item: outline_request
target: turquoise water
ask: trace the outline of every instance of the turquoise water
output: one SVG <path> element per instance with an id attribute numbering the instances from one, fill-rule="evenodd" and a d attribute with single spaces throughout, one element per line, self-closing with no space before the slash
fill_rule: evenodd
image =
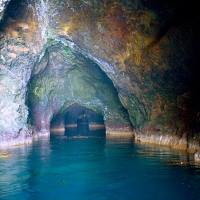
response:
<path id="1" fill-rule="evenodd" d="M 148 200 L 200 200 L 200 167 L 193 164 L 192 156 L 182 151 L 176 151 L 166 147 L 162 147 L 137 143 L 130 139 L 91 137 L 68 136 L 55 134 L 50 136 L 49 138 L 45 137 L 33 142 L 33 144 L 7 149 L 13 155 L 8 158 L 0 158 L 0 200 L 7 200 L 13 199 L 42 200 L 51 199 L 80 200 Z M 184 165 L 182 161 L 191 161 L 190 165 Z"/>

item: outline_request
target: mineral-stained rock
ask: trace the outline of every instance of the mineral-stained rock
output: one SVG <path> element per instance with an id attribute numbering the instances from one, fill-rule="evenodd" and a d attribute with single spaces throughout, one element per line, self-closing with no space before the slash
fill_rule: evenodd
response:
<path id="1" fill-rule="evenodd" d="M 11 0 L 6 9 L 6 1 L 1 1 L 0 5 L 3 9 L 4 15 L 0 25 L 0 47 L 1 51 L 0 64 L 0 140 L 6 140 L 15 138 L 22 132 L 29 134 L 28 123 L 38 132 L 48 133 L 51 120 L 54 116 L 61 113 L 74 103 L 96 110 L 104 116 L 107 132 L 132 132 L 132 126 L 138 140 L 170 145 L 174 148 L 185 149 L 194 153 L 199 147 L 200 118 L 199 59 L 200 32 L 198 7 L 194 1 L 170 1 L 166 0 L 160 1 L 144 0 L 131 1 L 109 0 L 97 1 L 67 0 L 69 1 L 43 0 L 31 1 L 23 0 Z"/>
<path id="2" fill-rule="evenodd" d="M 200 162 L 200 151 L 197 151 L 194 156 L 195 157 L 195 161 Z"/>
<path id="3" fill-rule="evenodd" d="M 97 65 L 89 59 L 87 59 L 80 55 L 73 53 L 68 46 L 63 46 L 61 42 L 53 43 L 53 44 L 46 49 L 44 56 L 33 71 L 34 76 L 30 81 L 28 89 L 28 95 L 31 117 L 33 120 L 33 124 L 37 131 L 45 130 L 49 130 L 50 126 L 50 121 L 55 115 L 63 113 L 69 105 L 76 103 L 95 110 L 103 115 L 106 127 L 107 127 L 107 132 L 118 132 L 122 131 L 132 133 L 132 126 L 129 119 L 128 114 L 121 104 L 118 98 L 117 92 L 111 81 Z"/>

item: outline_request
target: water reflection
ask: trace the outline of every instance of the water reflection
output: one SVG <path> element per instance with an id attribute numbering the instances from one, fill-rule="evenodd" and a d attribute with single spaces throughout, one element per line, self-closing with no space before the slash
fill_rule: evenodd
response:
<path id="1" fill-rule="evenodd" d="M 32 146 L 38 149 L 37 153 L 42 156 L 46 156 L 50 154 L 51 150 L 50 152 L 50 136 L 41 136 L 37 138 L 34 140 L 38 142 L 36 143 L 31 144 L 34 145 Z"/>
<path id="2" fill-rule="evenodd" d="M 115 137 L 106 137 L 106 144 L 108 145 L 115 144 L 113 145 L 118 144 L 133 144 L 134 140 L 133 141 L 133 137 L 117 137 L 113 136 Z"/>
<path id="3" fill-rule="evenodd" d="M 49 155 L 50 153 L 50 138 L 48 137 L 39 137 L 32 143 L 24 145 L 18 146 L 13 146 L 1 149 L 0 148 L 0 152 L 9 152 L 10 156 L 8 157 L 1 157 L 0 160 L 0 199 L 6 199 L 4 200 L 11 199 L 28 199 L 27 193 L 22 192 L 27 190 L 31 187 L 27 181 L 32 175 L 32 169 L 31 171 L 32 165 L 34 165 L 37 161 L 37 159 L 33 158 L 31 154 L 33 154 L 33 152 L 37 152 L 37 157 L 40 159 Z M 30 163 L 31 160 L 31 165 Z M 41 168 L 43 167 L 42 165 Z"/>
<path id="4" fill-rule="evenodd" d="M 78 134 L 81 135 L 88 135 L 89 133 L 89 124 L 78 124 L 77 129 Z"/>
<path id="5" fill-rule="evenodd" d="M 136 146 L 141 149 L 139 150 L 138 151 L 139 155 L 156 157 L 159 156 L 162 161 L 166 164 L 173 164 L 173 160 L 175 163 L 176 161 L 181 163 L 182 162 L 186 164 L 194 164 L 194 155 L 192 154 L 190 154 L 185 151 L 178 150 L 171 148 L 167 146 L 161 146 L 152 144 L 142 143 L 136 143 Z"/>
<path id="6" fill-rule="evenodd" d="M 192 161 L 191 155 L 184 151 L 178 151 L 167 147 L 148 144 L 135 143 L 133 138 L 115 138 L 80 136 L 76 137 L 70 136 L 51 135 L 51 137 L 40 137 L 31 144 L 7 149 L 13 156 L 6 158 L 0 158 L 0 199 L 4 200 L 17 199 L 35 200 L 36 199 L 67 199 L 71 200 L 82 199 L 134 199 L 141 200 L 145 199 L 164 200 L 173 200 L 180 199 L 184 200 L 193 199 L 198 199 L 200 192 L 200 170 L 199 166 L 189 165 L 172 165 L 166 161 L 171 160 Z"/>
<path id="7" fill-rule="evenodd" d="M 65 136 L 85 136 L 92 137 L 90 136 L 99 137 L 105 137 L 106 135 L 105 133 L 105 129 L 103 128 L 97 128 L 99 127 L 95 128 L 90 128 L 88 124 L 78 124 L 78 126 L 76 127 L 66 127 L 65 132 Z"/>
<path id="8" fill-rule="evenodd" d="M 26 144 L 28 145 L 10 147 L 2 149 L 0 149 L 0 151 L 6 151 L 10 153 L 11 155 L 10 157 L 0 158 L 0 174 L 1 172 L 0 179 L 0 199 L 6 199 L 9 197 L 13 197 L 13 198 L 24 189 L 28 187 L 26 180 L 30 175 L 28 171 L 29 170 L 29 166 L 27 162 L 27 158 L 29 154 L 32 149 L 32 145 L 30 144 Z"/>

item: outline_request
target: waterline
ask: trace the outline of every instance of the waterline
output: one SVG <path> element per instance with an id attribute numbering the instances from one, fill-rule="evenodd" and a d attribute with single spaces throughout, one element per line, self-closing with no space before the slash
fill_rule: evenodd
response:
<path id="1" fill-rule="evenodd" d="M 198 200 L 200 193 L 200 167 L 194 164 L 192 156 L 184 151 L 178 151 L 170 148 L 145 144 L 136 143 L 130 138 L 111 138 L 88 136 L 71 136 L 59 135 L 53 134 L 50 138 L 45 137 L 35 141 L 31 144 L 23 146 L 9 148 L 7 149 L 13 156 L 6 158 L 0 158 L 0 199 L 4 200 L 15 199 L 64 199 L 75 200 L 81 199 L 85 200 L 102 199 L 134 199 L 139 200 L 152 199 L 173 200 L 177 199 L 186 200 Z M 185 165 L 180 163 L 185 161 Z"/>

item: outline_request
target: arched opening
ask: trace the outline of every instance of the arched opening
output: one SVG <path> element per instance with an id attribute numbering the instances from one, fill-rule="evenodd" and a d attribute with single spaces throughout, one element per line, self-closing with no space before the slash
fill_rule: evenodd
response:
<path id="1" fill-rule="evenodd" d="M 92 109 L 90 109 L 75 103 L 64 110 L 63 113 L 59 113 L 52 118 L 51 123 L 51 133 L 58 133 L 63 134 L 67 136 L 94 136 L 103 137 L 106 135 L 105 130 L 105 126 L 104 122 L 103 115 L 97 112 L 96 112 Z"/>
<path id="2" fill-rule="evenodd" d="M 81 54 L 72 51 L 69 46 L 64 46 L 61 42 L 55 41 L 46 50 L 43 56 L 34 69 L 28 87 L 28 98 L 27 103 L 30 112 L 29 117 L 31 124 L 35 129 L 37 133 L 42 134 L 46 131 L 48 133 L 54 129 L 56 131 L 63 132 L 63 134 L 69 134 L 88 135 L 93 135 L 100 131 L 101 129 L 102 135 L 111 135 L 128 134 L 133 135 L 132 126 L 127 110 L 123 106 L 120 101 L 117 90 L 112 81 L 102 69 L 95 62 Z M 82 122 L 78 124 L 82 124 L 83 120 L 88 121 L 88 124 L 85 129 L 81 128 L 77 125 L 77 122 L 82 120 Z M 60 67 L 55 69 L 55 65 Z M 75 133 L 71 133 L 73 129 Z"/>
<path id="3" fill-rule="evenodd" d="M 73 104 L 73 105 L 69 107 L 66 111 L 65 118 L 65 135 L 71 135 L 90 136 L 105 136 L 105 127 L 103 117 L 104 116 L 99 113 L 98 113 L 93 110 L 77 104 Z"/>

